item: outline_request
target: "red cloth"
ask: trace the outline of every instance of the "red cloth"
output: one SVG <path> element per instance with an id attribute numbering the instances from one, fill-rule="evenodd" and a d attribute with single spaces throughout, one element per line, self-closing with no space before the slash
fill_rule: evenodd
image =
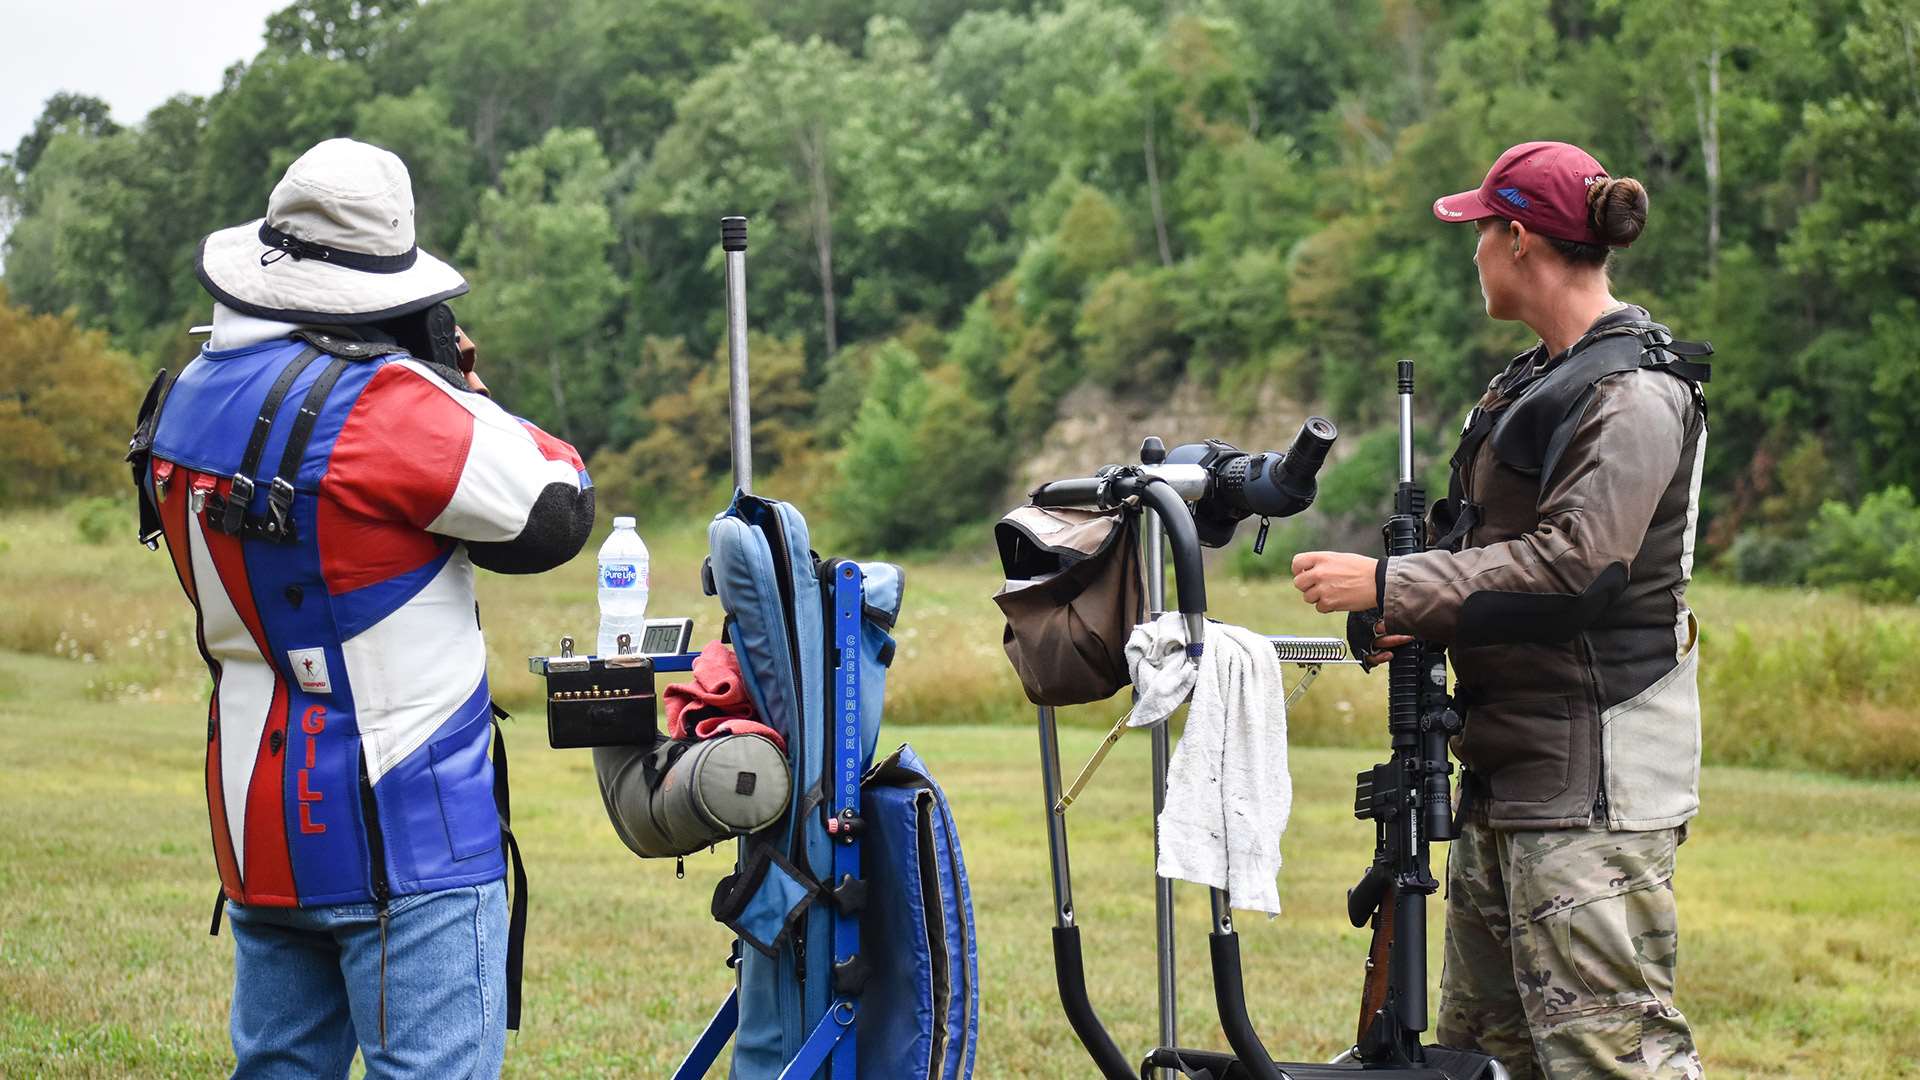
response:
<path id="1" fill-rule="evenodd" d="M 690 726 L 694 738 L 704 739 L 726 734 L 757 734 L 769 738 L 785 753 L 785 743 L 782 735 L 757 718 L 734 652 L 718 639 L 706 644 L 692 666 L 693 682 L 668 684 L 662 692 L 667 711 L 669 736 L 676 739 L 687 738 Z"/>

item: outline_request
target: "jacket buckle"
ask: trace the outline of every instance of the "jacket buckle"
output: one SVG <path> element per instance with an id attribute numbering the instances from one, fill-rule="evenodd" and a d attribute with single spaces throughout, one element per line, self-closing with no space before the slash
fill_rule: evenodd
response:
<path id="1" fill-rule="evenodd" d="M 230 490 L 219 505 L 219 519 L 215 526 L 219 531 L 231 535 L 238 535 L 244 527 L 246 514 L 255 490 L 255 485 L 252 479 L 241 473 L 236 473 L 231 480 Z"/>
<path id="2" fill-rule="evenodd" d="M 294 487 L 282 477 L 276 476 L 269 484 L 267 521 L 264 526 L 266 533 L 274 539 L 289 539 L 292 534 L 291 512 L 295 495 Z"/>

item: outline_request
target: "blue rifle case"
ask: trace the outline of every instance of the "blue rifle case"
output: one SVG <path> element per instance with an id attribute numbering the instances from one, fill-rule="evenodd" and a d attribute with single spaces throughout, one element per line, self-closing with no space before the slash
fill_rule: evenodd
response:
<path id="1" fill-rule="evenodd" d="M 903 580 L 898 566 L 816 559 L 803 516 L 789 504 L 738 493 L 709 528 L 708 592 L 719 597 L 746 688 L 762 720 L 784 736 L 793 777 L 791 806 L 780 821 L 741 841 L 735 872 L 716 887 L 713 914 L 739 936 L 738 985 L 675 1074 L 676 1080 L 703 1077 L 733 1036 L 732 1080 L 853 1080 L 864 1071 L 875 1080 L 964 1080 L 971 1075 L 977 1020 L 977 960 L 965 870 L 949 806 L 917 755 L 905 746 L 872 772 Z"/>

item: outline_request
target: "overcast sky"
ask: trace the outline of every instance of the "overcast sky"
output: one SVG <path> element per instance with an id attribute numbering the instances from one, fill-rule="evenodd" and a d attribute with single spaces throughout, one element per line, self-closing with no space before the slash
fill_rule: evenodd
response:
<path id="1" fill-rule="evenodd" d="M 181 91 L 207 96 L 219 88 L 222 71 L 236 61 L 250 59 L 260 47 L 266 17 L 288 0 L 0 0 L 0 125 L 0 151 L 11 152 L 37 119 L 47 98 L 61 89 L 85 93 L 106 100 L 117 123 L 138 124 L 152 107 Z"/>

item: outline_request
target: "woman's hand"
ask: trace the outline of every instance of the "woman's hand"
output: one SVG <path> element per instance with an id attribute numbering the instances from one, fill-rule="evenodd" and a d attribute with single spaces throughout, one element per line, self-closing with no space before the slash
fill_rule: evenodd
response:
<path id="1" fill-rule="evenodd" d="M 1303 598 L 1321 613 L 1365 611 L 1378 605 L 1379 599 L 1376 579 L 1377 559 L 1350 553 L 1319 551 L 1299 553 L 1292 561 L 1293 585 L 1303 594 Z"/>
<path id="2" fill-rule="evenodd" d="M 1390 634 L 1384 621 L 1374 623 L 1373 627 L 1374 637 L 1372 647 L 1375 651 L 1366 658 L 1367 664 L 1376 666 L 1387 663 L 1391 658 L 1391 650 L 1395 649 L 1410 643 L 1414 640 L 1410 635 Z"/>
<path id="3" fill-rule="evenodd" d="M 1297 554 L 1292 562 L 1293 584 L 1319 612 L 1366 612 L 1379 606 L 1377 560 L 1357 554 L 1321 551 Z M 1384 621 L 1373 624 L 1373 653 L 1366 658 L 1369 664 L 1382 664 L 1390 659 L 1390 651 L 1411 642 L 1413 637 L 1401 634 L 1390 634 Z"/>

